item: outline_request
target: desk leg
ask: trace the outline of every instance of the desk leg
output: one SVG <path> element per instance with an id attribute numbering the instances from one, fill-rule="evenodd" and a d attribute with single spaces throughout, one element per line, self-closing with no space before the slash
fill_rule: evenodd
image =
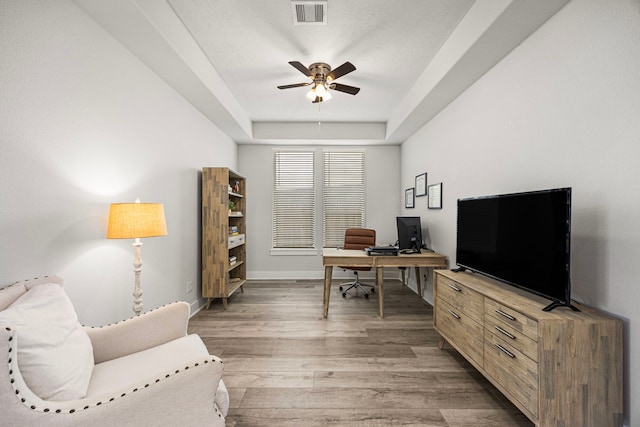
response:
<path id="1" fill-rule="evenodd" d="M 416 279 L 417 288 L 417 292 L 419 297 L 422 298 L 422 292 L 420 276 L 420 267 L 415 267 Z"/>
<path id="2" fill-rule="evenodd" d="M 376 267 L 376 282 L 378 294 L 379 302 L 379 308 L 380 318 L 384 318 L 384 301 L 383 278 L 383 267 Z"/>
<path id="3" fill-rule="evenodd" d="M 328 314 L 329 301 L 330 295 L 331 283 L 333 266 L 325 266 L 324 292 L 323 302 L 324 308 L 324 317 L 327 318 Z"/>

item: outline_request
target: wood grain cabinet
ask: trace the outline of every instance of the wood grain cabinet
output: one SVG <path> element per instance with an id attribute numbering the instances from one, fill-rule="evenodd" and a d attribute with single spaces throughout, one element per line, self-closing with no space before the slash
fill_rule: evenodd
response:
<path id="1" fill-rule="evenodd" d="M 225 309 L 227 308 L 227 299 L 237 290 L 242 288 L 246 280 L 246 246 L 245 242 L 246 230 L 246 178 L 240 174 L 228 168 L 220 167 L 209 167 L 202 170 L 202 296 L 207 299 L 207 310 L 214 298 L 221 298 Z"/>
<path id="2" fill-rule="evenodd" d="M 574 312 L 566 308 L 558 308 L 550 312 L 542 311 L 549 301 L 537 296 L 473 273 L 436 270 L 434 291 L 434 327 L 441 336 L 440 347 L 448 342 L 491 382 L 537 426 L 621 426 L 623 419 L 623 403 L 622 354 L 623 326 L 621 321 L 585 306 L 577 305 L 581 311 Z"/>

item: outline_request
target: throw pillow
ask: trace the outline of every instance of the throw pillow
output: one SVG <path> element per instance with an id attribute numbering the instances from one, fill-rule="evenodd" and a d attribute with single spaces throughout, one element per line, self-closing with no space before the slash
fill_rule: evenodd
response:
<path id="1" fill-rule="evenodd" d="M 0 325 L 6 325 L 16 332 L 18 364 L 25 382 L 33 392 L 43 400 L 58 401 L 73 400 L 83 398 L 86 394 L 94 364 L 93 351 L 90 339 L 78 321 L 77 316 L 67 295 L 59 285 L 51 283 L 35 286 L 19 298 L 10 306 L 0 313 Z"/>

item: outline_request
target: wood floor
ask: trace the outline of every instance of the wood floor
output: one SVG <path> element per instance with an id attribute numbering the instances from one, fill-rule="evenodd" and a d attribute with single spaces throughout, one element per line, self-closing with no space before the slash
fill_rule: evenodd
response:
<path id="1" fill-rule="evenodd" d="M 322 281 L 246 282 L 244 292 L 233 295 L 225 312 L 217 300 L 209 310 L 202 310 L 190 320 L 189 332 L 200 334 L 211 353 L 221 357 L 225 364 L 224 380 L 229 389 L 231 405 L 226 426 L 448 426 L 452 427 L 517 426 L 533 426 L 528 420 L 451 347 L 438 350 L 438 334 L 433 330 L 432 307 L 398 281 L 385 281 L 385 319 L 379 319 L 377 293 L 366 300 L 360 292 L 342 299 L 334 280 L 328 319 L 322 317 Z"/>

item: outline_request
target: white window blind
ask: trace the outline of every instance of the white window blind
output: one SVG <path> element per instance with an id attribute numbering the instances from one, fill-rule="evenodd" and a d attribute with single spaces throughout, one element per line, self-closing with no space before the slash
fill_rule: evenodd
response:
<path id="1" fill-rule="evenodd" d="M 274 151 L 273 160 L 273 223 L 272 244 L 273 248 L 315 248 L 315 222 L 314 218 L 315 206 L 314 152 L 310 151 L 293 152 L 279 151 Z"/>
<path id="2" fill-rule="evenodd" d="M 364 152 L 324 152 L 323 177 L 323 247 L 341 247 L 344 243 L 344 233 L 347 228 L 364 227 L 365 223 L 365 188 L 364 165 Z"/>

